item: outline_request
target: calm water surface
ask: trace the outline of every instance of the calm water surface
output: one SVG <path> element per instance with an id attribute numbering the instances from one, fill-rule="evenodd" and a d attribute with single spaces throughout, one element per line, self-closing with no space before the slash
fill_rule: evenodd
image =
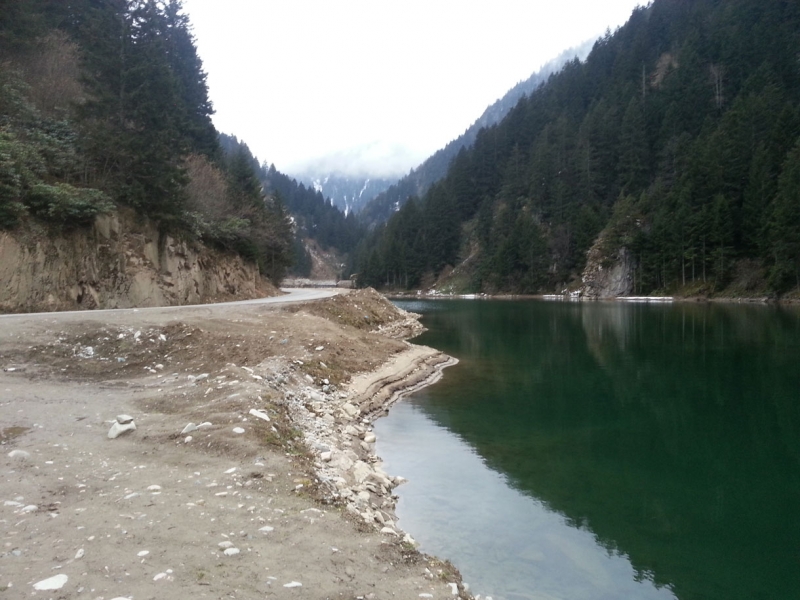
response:
<path id="1" fill-rule="evenodd" d="M 646 599 L 715 600 L 800 598 L 800 311 L 770 307 L 478 301 L 397 302 L 404 307 L 422 313 L 429 332 L 417 340 L 460 358 L 460 364 L 446 371 L 444 379 L 392 408 L 389 417 L 377 421 L 378 447 L 388 471 L 411 480 L 397 490 L 399 524 L 420 542 L 422 550 L 453 560 L 474 592 L 500 599 Z"/>

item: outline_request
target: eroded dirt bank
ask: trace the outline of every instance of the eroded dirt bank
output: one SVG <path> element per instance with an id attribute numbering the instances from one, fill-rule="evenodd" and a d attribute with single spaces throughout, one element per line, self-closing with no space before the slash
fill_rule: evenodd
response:
<path id="1" fill-rule="evenodd" d="M 402 339 L 419 330 L 418 322 L 369 290 L 306 304 L 283 307 L 240 305 L 186 309 L 4 319 L 0 331 L 0 526 L 0 596 L 16 597 L 113 599 L 118 598 L 467 598 L 457 573 L 447 564 L 419 554 L 395 521 L 392 491 L 403 479 L 380 469 L 370 424 L 404 389 L 433 381 L 450 360 L 433 349 L 410 345 Z M 112 440 L 106 436 L 116 417 L 130 415 L 137 429 Z"/>

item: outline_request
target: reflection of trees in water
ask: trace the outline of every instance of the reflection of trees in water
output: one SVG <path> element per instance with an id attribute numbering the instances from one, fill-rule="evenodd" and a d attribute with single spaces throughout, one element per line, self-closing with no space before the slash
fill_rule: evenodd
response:
<path id="1" fill-rule="evenodd" d="M 587 526 L 608 549 L 626 553 L 640 573 L 653 572 L 656 583 L 673 583 L 680 598 L 716 598 L 724 590 L 731 598 L 785 593 L 790 579 L 800 586 L 788 549 L 800 532 L 788 510 L 800 501 L 800 409 L 795 401 L 800 379 L 797 367 L 800 324 L 797 311 L 757 307 L 680 304 L 669 306 L 606 304 L 480 303 L 480 308 L 439 311 L 431 321 L 432 333 L 424 341 L 461 357 L 458 372 L 431 390 L 423 409 L 475 447 L 491 466 L 507 474 L 515 486 L 537 497 L 578 525 Z"/>

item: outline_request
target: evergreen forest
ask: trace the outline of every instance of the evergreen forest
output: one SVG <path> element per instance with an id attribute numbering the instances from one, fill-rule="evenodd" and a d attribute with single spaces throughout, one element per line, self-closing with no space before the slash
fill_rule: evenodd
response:
<path id="1" fill-rule="evenodd" d="M 742 295 L 760 290 L 781 294 L 800 285 L 800 3 L 783 0 L 656 0 L 635 10 L 627 24 L 598 40 L 584 63 L 574 59 L 531 94 L 525 96 L 499 124 L 481 129 L 471 147 L 461 149 L 449 165 L 448 174 L 419 198 L 410 198 L 386 224 L 376 227 L 358 248 L 356 268 L 362 285 L 413 289 L 449 276 L 463 291 L 531 293 L 579 287 L 589 248 L 597 249 L 606 268 L 627 253 L 634 263 L 634 293 L 714 293 L 732 286 Z"/>
<path id="2" fill-rule="evenodd" d="M 257 262 L 263 275 L 278 284 L 292 263 L 294 233 L 288 212 L 278 196 L 266 193 L 256 163 L 246 146 L 222 148 L 220 136 L 213 126 L 205 72 L 196 51 L 190 25 L 179 0 L 0 0 L 0 229 L 15 229 L 30 219 L 57 230 L 87 226 L 98 215 L 124 205 L 158 224 L 161 231 L 205 242 Z"/>

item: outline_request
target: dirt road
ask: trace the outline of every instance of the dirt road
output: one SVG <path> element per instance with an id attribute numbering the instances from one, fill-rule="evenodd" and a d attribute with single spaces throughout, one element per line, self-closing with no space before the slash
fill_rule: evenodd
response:
<path id="1" fill-rule="evenodd" d="M 386 397 L 431 375 L 431 362 L 438 353 L 395 339 L 415 329 L 409 318 L 373 293 L 336 294 L 304 289 L 286 297 L 219 305 L 0 317 L 0 541 L 0 598 L 129 599 L 240 598 L 454 598 L 459 579 L 449 566 L 416 553 L 393 520 L 391 490 L 397 480 L 382 474 L 370 446 L 368 410 L 379 411 Z M 109 428 L 127 414 L 137 429 L 109 440 Z M 309 303 L 323 293 L 333 297 Z"/>

